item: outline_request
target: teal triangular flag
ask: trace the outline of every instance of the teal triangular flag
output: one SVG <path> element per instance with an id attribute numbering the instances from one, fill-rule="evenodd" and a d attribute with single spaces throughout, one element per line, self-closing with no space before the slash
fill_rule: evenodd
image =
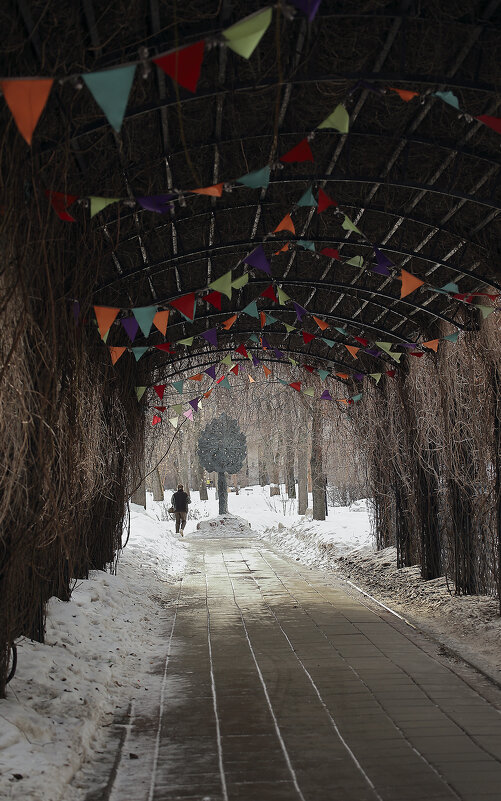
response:
<path id="1" fill-rule="evenodd" d="M 134 355 L 137 362 L 141 358 L 148 349 L 147 345 L 140 347 L 134 347 L 130 348 Z"/>
<path id="2" fill-rule="evenodd" d="M 342 327 L 335 327 L 335 330 L 339 332 L 339 333 L 343 335 L 348 336 L 348 333 L 346 329 Z"/>
<path id="3" fill-rule="evenodd" d="M 315 249 L 315 245 L 313 241 L 312 241 L 301 239 L 297 240 L 297 245 L 307 250 L 313 251 L 314 253 Z"/>
<path id="4" fill-rule="evenodd" d="M 335 344 L 335 342 L 329 339 L 325 338 L 321 338 L 328 346 L 329 347 L 333 347 Z"/>
<path id="5" fill-rule="evenodd" d="M 253 333 L 249 336 L 249 338 L 250 340 L 256 343 L 259 343 L 259 338 L 257 334 Z"/>
<path id="6" fill-rule="evenodd" d="M 306 191 L 299 200 L 297 204 L 298 207 L 317 207 L 318 205 L 317 200 L 314 198 L 312 189 L 310 186 Z"/>
<path id="7" fill-rule="evenodd" d="M 459 110 L 459 104 L 457 96 L 453 92 L 449 91 L 438 91 L 431 94 L 438 97 L 446 103 Z"/>
<path id="8" fill-rule="evenodd" d="M 112 69 L 95 72 L 82 75 L 84 81 L 99 106 L 100 106 L 112 127 L 118 132 L 121 128 L 135 72 L 136 66 L 131 65 Z"/>
<path id="9" fill-rule="evenodd" d="M 441 287 L 441 291 L 442 291 L 446 293 L 451 293 L 455 294 L 459 293 L 459 289 L 458 285 L 454 282 L 450 282 Z"/>
<path id="10" fill-rule="evenodd" d="M 269 314 L 265 312 L 265 325 L 272 324 L 276 322 L 278 322 L 276 318 Z"/>
<path id="11" fill-rule="evenodd" d="M 133 314 L 145 338 L 149 336 L 153 320 L 158 310 L 157 306 L 149 306 L 145 307 L 138 307 L 132 309 Z"/>
<path id="12" fill-rule="evenodd" d="M 456 332 L 451 334 L 444 337 L 444 341 L 445 340 L 449 341 L 455 344 L 458 340 L 459 332 Z"/>
<path id="13" fill-rule="evenodd" d="M 351 399 L 353 402 L 357 402 L 361 400 L 362 398 L 362 393 L 356 395 L 351 397 Z"/>
<path id="14" fill-rule="evenodd" d="M 183 380 L 179 380 L 179 381 L 172 382 L 172 385 L 180 395 L 181 393 L 182 395 L 184 382 Z"/>
<path id="15" fill-rule="evenodd" d="M 230 389 L 231 387 L 227 376 L 225 376 L 222 381 L 219 382 L 219 387 L 224 387 Z"/>
<path id="16" fill-rule="evenodd" d="M 242 313 L 246 313 L 248 315 L 257 319 L 259 319 L 259 312 L 258 310 L 256 301 L 253 301 L 247 305 L 242 311 Z"/>
<path id="17" fill-rule="evenodd" d="M 323 382 L 329 374 L 329 371 L 324 369 L 318 369 L 318 374 L 320 377 Z"/>
<path id="18" fill-rule="evenodd" d="M 342 133 L 348 133 L 349 129 L 349 116 L 345 107 L 340 103 L 334 110 L 321 124 L 317 126 L 319 129 L 332 128 L 337 130 Z"/>
<path id="19" fill-rule="evenodd" d="M 270 180 L 270 167 L 268 166 L 258 170 L 247 174 L 235 180 L 237 183 L 242 184 L 250 188 L 267 188 Z"/>

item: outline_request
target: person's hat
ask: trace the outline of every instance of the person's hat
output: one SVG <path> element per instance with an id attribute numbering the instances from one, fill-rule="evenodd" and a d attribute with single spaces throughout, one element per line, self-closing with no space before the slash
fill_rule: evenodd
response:
<path id="1" fill-rule="evenodd" d="M 182 484 L 178 484 L 178 488 L 177 486 L 178 489 L 183 489 L 183 485 Z"/>

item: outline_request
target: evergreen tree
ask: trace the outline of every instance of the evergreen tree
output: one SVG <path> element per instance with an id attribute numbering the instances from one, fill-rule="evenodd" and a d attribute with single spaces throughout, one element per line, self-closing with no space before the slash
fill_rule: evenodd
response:
<path id="1" fill-rule="evenodd" d="M 200 462 L 208 472 L 218 472 L 218 478 L 219 514 L 224 514 L 228 512 L 227 474 L 237 473 L 241 468 L 247 453 L 246 438 L 241 431 L 236 421 L 224 413 L 207 424 L 198 439 L 198 453 Z"/>

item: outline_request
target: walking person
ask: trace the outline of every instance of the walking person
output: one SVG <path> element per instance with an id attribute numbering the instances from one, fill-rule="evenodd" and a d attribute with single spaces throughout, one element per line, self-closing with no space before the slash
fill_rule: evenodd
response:
<path id="1" fill-rule="evenodd" d="M 171 503 L 173 510 L 174 508 L 176 523 L 176 533 L 180 532 L 182 537 L 186 522 L 188 509 L 188 505 L 191 501 L 190 497 L 184 490 L 182 484 L 179 484 L 176 492 L 172 496 Z"/>

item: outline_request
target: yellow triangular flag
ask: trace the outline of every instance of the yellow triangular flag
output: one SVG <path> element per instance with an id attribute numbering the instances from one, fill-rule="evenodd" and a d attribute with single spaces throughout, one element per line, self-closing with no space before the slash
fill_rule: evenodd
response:
<path id="1" fill-rule="evenodd" d="M 115 197 L 113 198 L 107 197 L 89 196 L 90 204 L 90 216 L 91 218 L 108 206 L 120 200 L 120 198 Z"/>
<path id="2" fill-rule="evenodd" d="M 223 32 L 223 36 L 229 48 L 241 56 L 247 59 L 251 56 L 271 22 L 272 16 L 272 8 L 267 8 L 243 19 L 227 29 Z"/>

